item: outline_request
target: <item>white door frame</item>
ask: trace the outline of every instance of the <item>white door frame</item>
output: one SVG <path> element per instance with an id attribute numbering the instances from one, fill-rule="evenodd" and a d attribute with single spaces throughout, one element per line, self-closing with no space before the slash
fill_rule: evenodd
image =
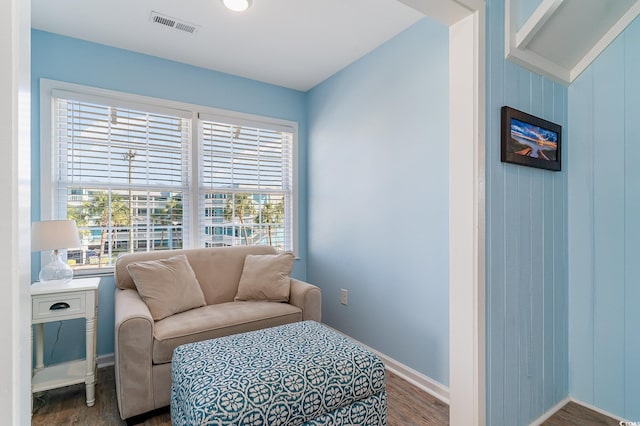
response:
<path id="1" fill-rule="evenodd" d="M 30 231 L 31 204 L 30 127 L 31 106 L 30 70 L 31 0 L 9 0 L 0 4 L 0 54 L 5 62 L 0 69 L 0 136 L 4 152 L 0 159 L 0 196 L 6 206 L 0 210 L 0 269 L 3 273 L 3 285 L 4 307 L 0 311 L 0 336 L 3 342 L 0 351 L 0 382 L 5 384 L 0 391 L 0 410 L 3 414 L 3 423 L 13 425 L 23 425 L 31 423 L 31 373 L 30 320 L 31 306 L 29 289 L 31 272 Z"/>
<path id="2" fill-rule="evenodd" d="M 485 0 L 399 0 L 415 9 L 448 25 L 449 29 L 449 202 L 449 328 L 449 372 L 450 424 L 454 426 L 471 425 L 483 426 L 486 422 L 485 309 L 485 29 Z"/>
<path id="3" fill-rule="evenodd" d="M 449 130 L 450 134 L 449 163 L 449 263 L 450 299 L 449 304 L 450 343 L 449 347 L 450 373 L 450 422 L 452 426 L 472 425 L 483 426 L 486 422 L 485 307 L 485 58 L 484 35 L 485 30 L 484 1 L 474 12 L 450 26 L 450 97 Z"/>

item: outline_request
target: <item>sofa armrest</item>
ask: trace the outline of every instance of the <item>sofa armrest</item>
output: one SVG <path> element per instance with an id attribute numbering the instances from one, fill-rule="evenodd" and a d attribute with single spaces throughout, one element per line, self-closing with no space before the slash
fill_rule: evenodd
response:
<path id="1" fill-rule="evenodd" d="M 292 278 L 291 281 L 289 303 L 302 309 L 303 315 L 303 320 L 314 320 L 321 323 L 321 292 L 320 288 L 314 285 Z"/>
<path id="2" fill-rule="evenodd" d="M 117 289 L 114 297 L 115 313 L 115 377 L 118 407 L 122 418 L 125 419 L 154 409 L 152 370 L 153 329 L 154 321 L 147 306 L 135 290 L 128 289 L 124 290 Z"/>

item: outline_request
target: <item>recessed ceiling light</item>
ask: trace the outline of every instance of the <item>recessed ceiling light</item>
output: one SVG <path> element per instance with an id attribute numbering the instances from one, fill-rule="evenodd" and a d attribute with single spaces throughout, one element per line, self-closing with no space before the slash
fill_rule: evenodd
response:
<path id="1" fill-rule="evenodd" d="M 233 11 L 240 12 L 242 12 L 248 9 L 251 5 L 251 0 L 222 0 L 223 4 L 229 9 Z"/>

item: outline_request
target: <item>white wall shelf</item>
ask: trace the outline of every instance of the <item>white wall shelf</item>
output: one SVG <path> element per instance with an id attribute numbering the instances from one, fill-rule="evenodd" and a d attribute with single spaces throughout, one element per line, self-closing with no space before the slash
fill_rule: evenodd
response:
<path id="1" fill-rule="evenodd" d="M 506 0 L 505 9 L 505 52 L 506 58 L 534 72 L 541 74 L 566 85 L 572 83 L 640 13 L 640 0 L 543 0 L 538 7 L 522 26 L 518 29 L 518 13 L 520 0 Z"/>

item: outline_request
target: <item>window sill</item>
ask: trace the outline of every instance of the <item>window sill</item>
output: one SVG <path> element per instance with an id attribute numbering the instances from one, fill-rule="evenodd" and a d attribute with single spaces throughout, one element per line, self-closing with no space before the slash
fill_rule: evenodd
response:
<path id="1" fill-rule="evenodd" d="M 82 278 L 101 277 L 114 276 L 114 267 L 107 267 L 109 268 L 104 268 L 88 270 L 74 270 L 74 278 Z"/>

